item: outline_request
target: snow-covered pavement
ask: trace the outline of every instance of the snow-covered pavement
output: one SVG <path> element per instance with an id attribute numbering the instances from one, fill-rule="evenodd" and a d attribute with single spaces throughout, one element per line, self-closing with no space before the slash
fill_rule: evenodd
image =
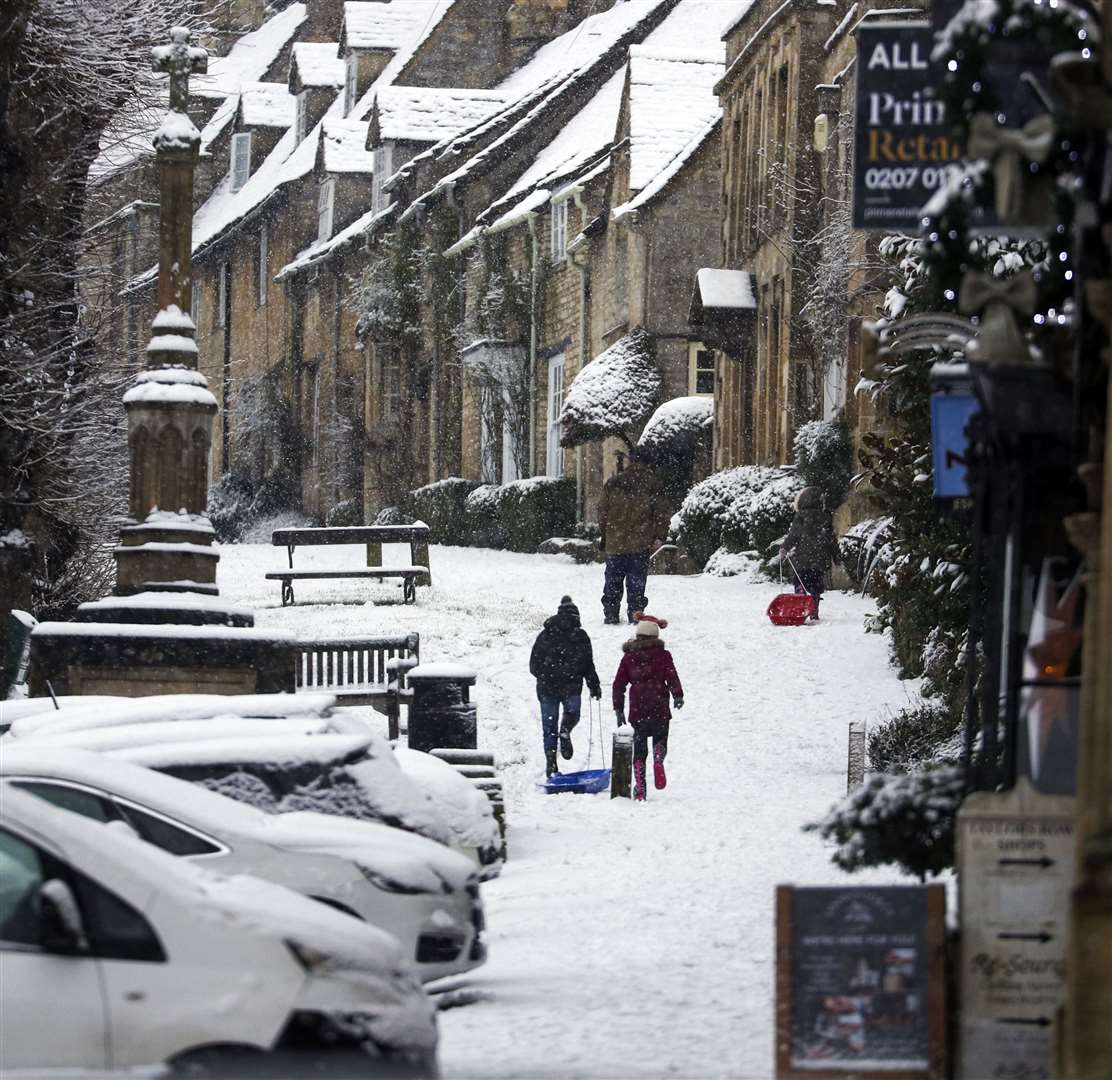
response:
<path id="1" fill-rule="evenodd" d="M 259 544 L 224 547 L 219 581 L 224 597 L 257 609 L 257 625 L 290 628 L 306 636 L 420 632 L 422 659 L 467 661 L 478 669 L 479 746 L 495 753 L 503 773 L 511 855 L 502 877 L 485 887 L 490 961 L 462 982 L 478 1001 L 442 1012 L 441 1066 L 446 1080 L 510 1078 L 768 1078 L 773 1062 L 773 897 L 777 883 L 834 883 L 840 878 L 819 841 L 799 831 L 844 792 L 847 724 L 853 718 L 877 719 L 905 703 L 911 690 L 889 668 L 885 641 L 861 629 L 869 601 L 843 593 L 828 594 L 818 626 L 774 628 L 764 614 L 776 585 L 707 577 L 649 578 L 650 610 L 672 621 L 664 635 L 685 687 L 686 707 L 672 723 L 667 788 L 640 805 L 598 796 L 544 796 L 535 785 L 544 772 L 540 727 L 528 656 L 535 635 L 566 592 L 581 608 L 604 688 L 603 715 L 607 748 L 614 725 L 608 690 L 628 628 L 602 626 L 600 566 L 576 566 L 565 558 L 433 547 L 434 588 L 419 590 L 417 606 L 402 606 L 399 587 L 354 581 L 298 582 L 298 607 L 281 609 L 278 585 L 262 575 L 286 566 L 285 550 Z M 298 549 L 297 568 L 359 566 L 362 548 Z M 575 766 L 586 761 L 586 713 L 577 733 Z M 869 880 L 894 882 L 895 874 L 877 874 Z"/>

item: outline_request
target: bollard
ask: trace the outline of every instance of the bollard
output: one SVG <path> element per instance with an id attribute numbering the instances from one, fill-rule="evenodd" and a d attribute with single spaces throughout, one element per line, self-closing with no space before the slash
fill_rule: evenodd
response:
<path id="1" fill-rule="evenodd" d="M 620 730 L 613 734 L 611 769 L 611 798 L 622 797 L 631 798 L 633 753 L 633 732 Z"/>
<path id="2" fill-rule="evenodd" d="M 847 793 L 851 792 L 862 784 L 865 776 L 866 742 L 866 725 L 864 721 L 853 721 L 849 723 L 848 742 L 847 780 Z"/>

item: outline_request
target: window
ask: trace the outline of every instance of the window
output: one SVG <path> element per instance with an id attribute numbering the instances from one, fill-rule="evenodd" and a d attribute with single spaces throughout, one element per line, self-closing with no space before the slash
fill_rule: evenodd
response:
<path id="1" fill-rule="evenodd" d="M 296 143 L 300 143 L 306 136 L 308 124 L 308 91 L 303 90 L 295 97 L 295 118 L 294 127 Z"/>
<path id="2" fill-rule="evenodd" d="M 220 268 L 218 282 L 218 301 L 217 322 L 220 327 L 225 327 L 227 322 L 228 309 L 230 302 L 230 284 L 231 268 L 230 263 L 224 262 Z"/>
<path id="3" fill-rule="evenodd" d="M 396 421 L 400 419 L 401 407 L 400 366 L 397 357 L 391 356 L 384 365 L 383 376 L 384 385 L 383 400 L 383 419 L 387 421 Z"/>
<path id="4" fill-rule="evenodd" d="M 6 830 L 0 829 L 0 942 L 37 947 L 40 943 L 39 890 L 44 878 L 41 860 L 35 848 Z"/>
<path id="5" fill-rule="evenodd" d="M 127 803 L 117 802 L 116 806 L 123 817 L 135 830 L 142 839 L 173 855 L 180 856 L 194 856 L 220 853 L 221 847 L 197 834 Z"/>
<path id="6" fill-rule="evenodd" d="M 264 306 L 267 302 L 267 294 L 269 277 L 268 258 L 268 226 L 265 222 L 260 226 L 259 236 L 258 259 L 258 304 Z"/>
<path id="7" fill-rule="evenodd" d="M 343 113 L 345 117 L 349 114 L 356 104 L 357 92 L 357 81 L 358 61 L 356 56 L 353 54 L 348 57 L 346 62 L 345 83 Z"/>
<path id="8" fill-rule="evenodd" d="M 232 181 L 231 185 L 232 191 L 240 190 L 248 180 L 250 176 L 251 133 L 237 133 L 232 136 L 231 163 Z"/>
<path id="9" fill-rule="evenodd" d="M 92 791 L 79 787 L 45 781 L 16 781 L 12 785 L 28 791 L 53 805 L 99 822 L 107 822 L 117 819 L 118 815 L 110 802 Z"/>
<path id="10" fill-rule="evenodd" d="M 153 962 L 166 962 L 166 954 L 158 937 L 143 915 L 128 903 L 82 873 L 71 868 L 65 873 L 77 899 L 90 948 L 90 955 L 98 958 Z"/>
<path id="11" fill-rule="evenodd" d="M 191 294 L 190 315 L 196 329 L 199 333 L 200 325 L 201 303 L 201 282 L 195 270 L 192 275 L 191 290 Z"/>
<path id="12" fill-rule="evenodd" d="M 377 213 L 384 209 L 389 201 L 388 194 L 384 189 L 383 185 L 393 172 L 392 155 L 393 143 L 385 143 L 374 148 L 373 155 L 372 204 L 372 210 Z"/>
<path id="13" fill-rule="evenodd" d="M 547 440 L 547 463 L 546 472 L 548 476 L 558 477 L 564 475 L 565 458 L 564 449 L 560 444 L 560 432 L 559 419 L 564 399 L 565 358 L 563 353 L 549 359 L 548 378 L 548 417 Z"/>
<path id="14" fill-rule="evenodd" d="M 690 368 L 689 381 L 690 393 L 697 395 L 713 395 L 715 387 L 716 365 L 714 353 L 706 348 L 700 343 L 691 343 L 690 348 Z"/>
<path id="15" fill-rule="evenodd" d="M 566 260 L 567 248 L 568 201 L 565 199 L 551 205 L 551 258 L 553 263 Z"/>
<path id="16" fill-rule="evenodd" d="M 335 185 L 335 179 L 328 179 L 321 182 L 318 195 L 318 241 L 323 242 L 332 236 Z"/>

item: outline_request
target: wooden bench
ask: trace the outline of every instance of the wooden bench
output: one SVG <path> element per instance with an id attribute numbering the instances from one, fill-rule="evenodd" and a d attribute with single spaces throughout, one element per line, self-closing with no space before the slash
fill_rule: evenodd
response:
<path id="1" fill-rule="evenodd" d="M 391 637 L 324 639 L 302 639 L 296 644 L 295 692 L 310 693 L 328 693 L 336 696 L 338 705 L 369 705 L 386 715 L 390 722 L 390 737 L 396 738 L 401 704 L 410 698 L 405 673 L 419 662 L 419 634 L 410 633 Z"/>
<path id="2" fill-rule="evenodd" d="M 283 607 L 294 603 L 293 581 L 313 579 L 323 580 L 348 578 L 382 580 L 399 577 L 402 581 L 403 600 L 407 605 L 415 602 L 417 585 L 431 585 L 428 546 L 428 527 L 422 523 L 408 526 L 373 526 L 318 528 L 295 528 L 275 530 L 272 534 L 272 545 L 287 547 L 290 570 L 266 573 L 266 579 L 281 581 Z M 365 544 L 367 552 L 367 569 L 294 571 L 293 556 L 297 546 L 320 546 Z M 382 567 L 382 545 L 387 543 L 407 543 L 410 547 L 411 564 L 407 566 Z"/>

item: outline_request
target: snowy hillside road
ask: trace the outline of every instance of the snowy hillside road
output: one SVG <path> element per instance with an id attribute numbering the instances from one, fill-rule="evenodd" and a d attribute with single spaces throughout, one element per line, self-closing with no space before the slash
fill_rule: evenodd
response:
<path id="1" fill-rule="evenodd" d="M 497 755 L 505 787 L 510 856 L 502 877 L 484 887 L 491 959 L 461 983 L 480 1000 L 441 1013 L 441 1064 L 446 1080 L 685 1078 L 768 1078 L 773 1064 L 773 899 L 777 883 L 833 883 L 840 879 L 820 841 L 799 831 L 844 792 L 847 724 L 852 719 L 876 720 L 906 703 L 910 691 L 889 668 L 885 641 L 861 629 L 870 602 L 845 593 L 828 594 L 818 626 L 776 629 L 764 614 L 777 585 L 707 577 L 649 578 L 650 610 L 672 622 L 664 634 L 685 687 L 686 706 L 672 723 L 667 788 L 640 804 L 597 796 L 544 796 L 535 785 L 544 776 L 540 723 L 527 657 L 536 634 L 565 592 L 579 604 L 604 687 L 603 716 L 607 749 L 614 726 L 608 690 L 630 628 L 602 626 L 600 566 L 576 566 L 564 558 L 433 547 L 434 589 L 419 589 L 416 607 L 401 606 L 398 587 L 351 581 L 307 582 L 298 588 L 298 607 L 281 609 L 277 585 L 262 574 L 285 567 L 285 550 L 262 545 L 224 547 L 219 581 L 224 597 L 257 608 L 257 625 L 290 628 L 304 635 L 367 635 L 416 629 L 423 659 L 469 662 L 481 673 L 476 692 L 480 746 Z M 359 566 L 362 548 L 298 549 L 297 568 Z M 587 726 L 585 711 L 571 768 L 586 762 Z M 894 873 L 867 880 L 892 882 Z"/>

